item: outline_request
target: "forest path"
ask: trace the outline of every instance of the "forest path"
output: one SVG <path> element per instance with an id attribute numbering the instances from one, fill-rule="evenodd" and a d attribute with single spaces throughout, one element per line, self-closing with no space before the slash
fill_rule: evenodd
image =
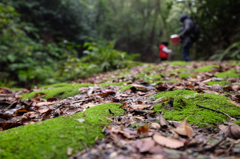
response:
<path id="1" fill-rule="evenodd" d="M 102 74 L 86 79 L 80 79 L 71 83 L 64 83 L 51 85 L 40 88 L 36 88 L 30 91 L 25 89 L 16 91 L 6 88 L 1 88 L 0 100 L 1 112 L 0 117 L 1 121 L 0 130 L 5 130 L 0 133 L 2 137 L 0 141 L 1 157 L 10 158 L 16 158 L 21 153 L 20 158 L 34 153 L 34 158 L 54 158 L 58 157 L 65 158 L 69 156 L 76 158 L 211 158 L 215 156 L 240 158 L 240 127 L 236 124 L 240 124 L 240 88 L 239 83 L 240 71 L 239 62 L 192 62 L 188 63 L 179 61 L 180 62 L 169 62 L 158 64 L 146 64 L 129 69 L 119 70 Z M 22 141 L 19 146 L 12 145 Z M 38 139 L 31 137 L 39 135 Z M 73 156 L 72 155 L 81 150 L 81 152 Z M 41 126 L 41 131 L 37 129 Z M 31 144 L 32 148 L 28 149 Z"/>

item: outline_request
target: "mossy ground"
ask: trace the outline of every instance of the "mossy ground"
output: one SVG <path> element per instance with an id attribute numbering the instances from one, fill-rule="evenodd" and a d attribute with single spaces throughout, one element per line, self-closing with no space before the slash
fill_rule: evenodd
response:
<path id="1" fill-rule="evenodd" d="M 79 88 L 79 87 L 83 87 L 94 86 L 94 84 L 84 83 L 83 84 L 77 83 L 57 83 L 59 84 L 55 84 L 42 87 L 43 90 L 31 92 L 32 93 L 24 94 L 22 95 L 23 99 L 31 98 L 35 96 L 34 95 L 38 93 L 42 93 L 46 94 L 46 96 L 42 98 L 48 99 L 46 98 L 54 97 L 58 97 L 62 99 L 76 95 L 80 93 Z M 120 86 L 124 83 L 104 83 L 100 84 L 97 84 L 104 87 L 110 85 Z M 49 88 L 51 89 L 45 89 L 43 88 Z"/>
<path id="2" fill-rule="evenodd" d="M 86 116 L 84 117 L 82 111 L 72 116 L 60 117 L 48 120 L 30 125 L 19 127 L 4 131 L 0 132 L 0 158 L 8 158 L 10 159 L 25 158 L 23 159 L 32 158 L 40 159 L 45 158 L 68 158 L 67 151 L 67 147 L 73 148 L 73 154 L 84 149 L 84 143 L 88 146 L 93 145 L 97 136 L 99 140 L 105 136 L 101 132 L 104 126 L 108 125 L 112 122 L 108 120 L 104 117 L 112 117 L 108 110 L 109 109 L 116 115 L 123 115 L 123 110 L 119 108 L 120 104 L 110 103 L 96 106 L 88 109 L 85 111 Z M 81 123 L 75 119 L 85 119 L 85 121 Z"/>
<path id="3" fill-rule="evenodd" d="M 174 80 L 165 80 L 167 81 L 159 80 L 161 81 L 156 81 L 153 83 L 158 83 L 156 84 L 161 83 L 167 82 L 170 83 L 178 83 L 180 81 Z"/>
<path id="4" fill-rule="evenodd" d="M 122 92 L 126 90 L 131 88 L 133 86 L 131 85 L 127 85 L 122 87 L 118 90 Z"/>
<path id="5" fill-rule="evenodd" d="M 180 73 L 179 72 L 178 77 L 183 78 L 187 78 L 191 77 L 196 76 L 195 74 L 184 72 L 186 73 Z"/>
<path id="6" fill-rule="evenodd" d="M 175 90 L 177 91 L 172 91 L 160 93 L 154 96 L 157 100 L 158 98 L 167 99 L 174 98 L 173 108 L 175 108 L 171 111 L 169 111 L 164 105 L 167 103 L 163 104 L 158 104 L 154 106 L 154 110 L 157 111 L 161 110 L 164 114 L 164 117 L 168 120 L 173 120 L 180 121 L 188 117 L 188 119 L 189 123 L 194 124 L 195 124 L 201 127 L 216 126 L 216 124 L 222 123 L 228 120 L 226 116 L 220 113 L 214 112 L 210 110 L 205 109 L 197 107 L 196 104 L 197 104 L 217 110 L 224 112 L 230 115 L 236 116 L 240 116 L 240 108 L 227 101 L 231 100 L 226 97 L 218 95 L 204 93 L 196 93 L 195 91 L 185 90 Z"/>
<path id="7" fill-rule="evenodd" d="M 236 71 L 238 70 L 231 70 L 227 71 L 215 74 L 216 77 L 221 78 L 227 78 L 225 77 L 230 78 L 235 78 L 240 77 L 240 73 L 238 72 Z"/>
<path id="8" fill-rule="evenodd" d="M 174 61 L 170 63 L 172 66 L 180 65 L 181 66 L 188 65 L 192 64 L 191 63 L 183 61 Z"/>
<path id="9" fill-rule="evenodd" d="M 227 82 L 228 81 L 211 81 L 207 83 L 208 85 L 213 86 L 214 84 L 218 84 L 223 86 L 231 83 Z"/>
<path id="10" fill-rule="evenodd" d="M 217 65 L 205 65 L 207 66 L 200 67 L 196 69 L 194 69 L 194 72 L 212 72 L 212 68 L 216 67 L 220 67 Z"/>

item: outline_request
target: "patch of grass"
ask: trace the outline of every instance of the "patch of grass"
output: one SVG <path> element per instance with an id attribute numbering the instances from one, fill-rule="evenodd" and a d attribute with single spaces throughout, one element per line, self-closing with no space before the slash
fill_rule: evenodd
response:
<path id="1" fill-rule="evenodd" d="M 217 65 L 205 65 L 207 66 L 200 67 L 196 69 L 194 69 L 194 72 L 212 72 L 212 68 L 216 67 L 220 67 Z"/>
<path id="2" fill-rule="evenodd" d="M 180 66 L 184 65 L 182 66 L 186 65 L 190 65 L 191 63 L 183 61 L 174 61 L 170 63 L 172 66 L 180 65 Z"/>
<path id="3" fill-rule="evenodd" d="M 122 87 L 118 90 L 122 92 L 126 90 L 131 88 L 133 86 L 131 85 L 127 85 Z"/>
<path id="4" fill-rule="evenodd" d="M 215 74 L 214 76 L 218 77 L 219 78 L 227 78 L 225 77 L 230 78 L 236 78 L 240 76 L 240 73 L 236 73 L 236 70 L 231 70 L 227 71 Z"/>
<path id="5" fill-rule="evenodd" d="M 94 84 L 82 83 L 59 83 L 57 84 L 49 85 L 41 88 L 53 88 L 51 89 L 47 89 L 33 92 L 26 94 L 22 94 L 23 100 L 27 99 L 28 98 L 33 98 L 35 94 L 39 93 L 43 93 L 47 95 L 46 96 L 42 98 L 47 99 L 51 97 L 58 97 L 62 99 L 69 97 L 74 96 L 80 93 L 79 91 L 79 87 L 83 87 L 94 86 Z M 119 86 L 123 85 L 123 82 L 119 83 L 104 83 L 98 84 L 96 85 L 100 85 L 104 87 L 107 86 Z"/>
<path id="6" fill-rule="evenodd" d="M 99 140 L 105 136 L 101 132 L 104 126 L 108 125 L 112 122 L 104 117 L 112 117 L 108 110 L 109 109 L 117 116 L 123 114 L 123 110 L 118 108 L 121 104 L 110 103 L 96 106 L 88 109 L 85 111 L 86 116 L 84 117 L 82 111 L 72 116 L 64 117 L 60 117 L 48 120 L 30 125 L 19 127 L 4 131 L 0 132 L 0 158 L 12 159 L 25 158 L 23 159 L 32 158 L 38 159 L 47 158 L 68 158 L 67 151 L 67 147 L 73 148 L 73 154 L 84 149 L 84 143 L 88 146 L 92 146 L 95 142 L 96 136 Z M 81 123 L 75 119 L 85 119 L 85 121 Z"/>
<path id="7" fill-rule="evenodd" d="M 240 116 L 240 108 L 234 105 L 227 100 L 230 100 L 226 97 L 219 95 L 203 93 L 205 94 L 201 94 L 194 92 L 196 91 L 182 90 L 175 90 L 177 91 L 172 91 L 160 93 L 154 96 L 157 100 L 158 98 L 167 99 L 174 98 L 173 109 L 172 111 L 169 111 L 164 104 L 158 104 L 154 106 L 154 110 L 158 112 L 159 110 L 163 111 L 165 119 L 172 120 L 181 121 L 185 118 L 188 117 L 188 119 L 189 123 L 199 125 L 197 126 L 204 127 L 213 126 L 217 124 L 224 123 L 222 122 L 227 121 L 227 117 L 224 115 L 220 113 L 214 112 L 210 110 L 205 109 L 197 107 L 196 104 L 197 104 L 217 110 L 224 112 L 230 115 L 236 116 Z"/>
<path id="8" fill-rule="evenodd" d="M 211 81 L 206 83 L 209 84 L 211 86 L 213 86 L 215 84 L 224 85 L 231 84 L 229 82 L 225 81 Z"/>
<path id="9" fill-rule="evenodd" d="M 182 78 L 186 78 L 194 76 L 197 76 L 195 74 L 189 73 L 180 73 L 179 72 L 178 77 Z"/>

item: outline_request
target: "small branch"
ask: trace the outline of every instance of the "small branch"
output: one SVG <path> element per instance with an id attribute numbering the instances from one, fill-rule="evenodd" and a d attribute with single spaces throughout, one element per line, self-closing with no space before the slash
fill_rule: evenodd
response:
<path id="1" fill-rule="evenodd" d="M 214 149 L 224 141 L 226 140 L 226 139 L 229 135 L 231 126 L 229 124 L 228 126 L 228 130 L 224 137 L 218 142 L 212 146 L 207 148 L 203 148 L 202 150 L 197 150 L 193 152 L 200 152 L 212 150 Z"/>
<path id="2" fill-rule="evenodd" d="M 196 104 L 198 106 L 202 108 L 206 109 L 220 113 L 225 115 L 230 118 L 231 121 L 235 120 L 237 120 L 226 113 L 213 109 L 203 106 Z"/>

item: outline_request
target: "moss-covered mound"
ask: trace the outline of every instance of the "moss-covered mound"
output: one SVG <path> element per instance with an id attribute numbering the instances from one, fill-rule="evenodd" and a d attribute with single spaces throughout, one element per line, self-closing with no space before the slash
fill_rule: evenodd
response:
<path id="1" fill-rule="evenodd" d="M 168 99 L 172 98 L 174 99 L 173 106 L 171 112 L 169 109 L 169 104 L 165 103 L 158 104 L 154 106 L 154 110 L 159 111 L 159 110 L 163 111 L 165 118 L 169 120 L 173 120 L 180 121 L 187 117 L 190 124 L 195 124 L 202 127 L 213 126 L 216 124 L 223 123 L 221 122 L 227 121 L 227 117 L 224 115 L 220 113 L 214 112 L 210 110 L 205 109 L 197 107 L 196 104 L 197 104 L 217 110 L 224 112 L 230 115 L 236 116 L 240 116 L 240 108 L 234 105 L 227 100 L 230 100 L 226 97 L 218 95 L 203 93 L 196 93 L 195 91 L 185 90 L 177 90 L 175 91 L 165 92 L 155 95 L 156 100 L 157 99 L 162 98 L 162 100 L 164 99 Z"/>
<path id="2" fill-rule="evenodd" d="M 47 95 L 43 97 L 43 98 L 47 99 L 51 97 L 58 97 L 62 99 L 79 94 L 79 87 L 83 87 L 94 86 L 94 84 L 84 83 L 83 84 L 77 83 L 59 83 L 57 84 L 49 85 L 41 88 L 43 89 L 39 91 L 30 92 L 32 93 L 24 94 L 22 95 L 23 99 L 31 98 L 35 96 L 34 95 L 38 93 L 43 93 Z M 97 84 L 103 86 L 114 85 L 119 86 L 123 84 L 124 83 L 100 83 L 102 84 Z"/>
<path id="3" fill-rule="evenodd" d="M 216 67 L 220 67 L 217 65 L 208 65 L 194 69 L 195 72 L 212 72 L 212 68 Z"/>
<path id="4" fill-rule="evenodd" d="M 175 61 L 171 62 L 172 67 L 173 66 L 180 65 L 181 66 L 190 65 L 191 63 L 183 61 Z"/>
<path id="5" fill-rule="evenodd" d="M 214 84 L 218 84 L 223 86 L 231 83 L 227 82 L 228 81 L 211 81 L 206 83 L 211 86 L 213 86 Z"/>
<path id="6" fill-rule="evenodd" d="M 227 71 L 215 74 L 216 77 L 221 78 L 235 78 L 240 77 L 240 73 L 235 70 L 230 70 L 228 71 Z"/>
<path id="7" fill-rule="evenodd" d="M 68 158 L 67 152 L 67 148 L 69 147 L 73 148 L 73 154 L 85 148 L 84 145 L 90 146 L 94 144 L 96 138 L 100 139 L 104 137 L 104 136 L 101 132 L 104 126 L 108 125 L 112 122 L 108 120 L 104 117 L 109 117 L 113 116 L 109 112 L 108 108 L 116 115 L 123 115 L 123 110 L 119 108 L 120 104 L 110 103 L 112 104 L 106 104 L 100 105 L 87 109 L 84 116 L 82 111 L 72 116 L 65 117 L 61 117 L 52 119 L 31 125 L 23 126 L 0 132 L 0 158 L 7 158 L 11 159 L 24 158 L 34 158 L 38 159 L 47 158 Z M 85 121 L 80 123 L 77 119 L 84 119 Z"/>

